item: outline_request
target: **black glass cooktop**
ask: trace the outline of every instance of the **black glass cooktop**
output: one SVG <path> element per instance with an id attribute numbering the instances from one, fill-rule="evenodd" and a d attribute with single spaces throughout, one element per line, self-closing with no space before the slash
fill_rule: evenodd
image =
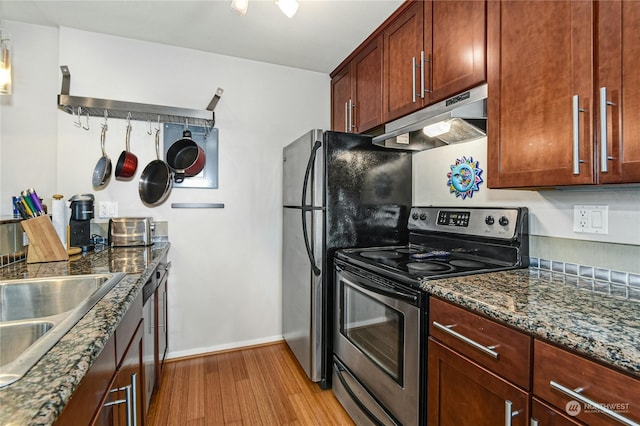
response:
<path id="1" fill-rule="evenodd" d="M 482 257 L 477 250 L 466 248 L 453 248 L 449 250 L 444 250 L 426 246 L 410 245 L 406 246 L 396 246 L 365 248 L 355 248 L 339 250 L 336 254 L 337 258 L 372 271 L 392 279 L 398 279 L 417 287 L 422 279 L 433 279 L 494 271 L 508 269 L 513 266 L 501 261 Z"/>

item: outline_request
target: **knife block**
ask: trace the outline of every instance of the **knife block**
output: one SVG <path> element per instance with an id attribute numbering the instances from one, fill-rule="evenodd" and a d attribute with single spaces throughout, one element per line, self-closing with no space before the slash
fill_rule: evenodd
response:
<path id="1" fill-rule="evenodd" d="M 27 263 L 36 263 L 68 260 L 69 257 L 56 232 L 49 216 L 44 215 L 22 221 L 21 225 L 29 239 L 27 255 Z"/>

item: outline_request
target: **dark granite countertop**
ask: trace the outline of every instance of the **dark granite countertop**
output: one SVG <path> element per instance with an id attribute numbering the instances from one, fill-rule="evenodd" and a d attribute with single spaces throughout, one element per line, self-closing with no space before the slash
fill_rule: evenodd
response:
<path id="1" fill-rule="evenodd" d="M 592 280 L 580 279 L 562 274 L 532 268 L 518 270 L 475 275 L 422 282 L 422 289 L 433 295 L 521 330 L 539 338 L 552 342 L 610 365 L 640 378 L 640 288 L 601 283 Z"/>
<path id="2" fill-rule="evenodd" d="M 24 377 L 0 390 L 0 425 L 52 425 L 77 386 L 117 327 L 120 321 L 160 261 L 169 250 L 170 242 L 159 242 L 149 247 L 129 248 L 114 248 L 72 256 L 69 261 L 32 264 L 21 262 L 0 268 L 1 280 L 114 272 L 127 272 L 126 276 L 89 311 Z"/>

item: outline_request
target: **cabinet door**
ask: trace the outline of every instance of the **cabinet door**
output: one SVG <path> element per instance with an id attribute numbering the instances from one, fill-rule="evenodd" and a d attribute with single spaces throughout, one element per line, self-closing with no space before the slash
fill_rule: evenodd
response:
<path id="1" fill-rule="evenodd" d="M 432 4 L 432 12 L 428 2 L 424 4 L 425 12 L 425 23 L 432 23 L 432 31 L 425 27 L 425 51 L 431 49 L 432 55 L 426 75 L 430 103 L 436 102 L 478 85 L 486 81 L 486 5 L 484 1 L 447 1 L 435 0 Z"/>
<path id="2" fill-rule="evenodd" d="M 597 156 L 599 160 L 598 171 L 601 183 L 613 183 L 640 182 L 640 71 L 640 6 L 637 2 L 613 0 L 598 3 L 598 37 L 597 42 L 598 66 L 599 146 Z M 606 90 L 606 99 L 602 98 L 602 87 Z M 603 105 L 602 101 L 611 103 Z"/>
<path id="3" fill-rule="evenodd" d="M 92 366 L 85 375 L 77 388 L 72 395 L 71 399 L 62 412 L 56 422 L 56 426 L 71 425 L 89 424 L 102 403 L 108 396 L 107 392 L 111 387 L 116 370 L 115 339 L 111 338 L 107 342 Z"/>
<path id="4" fill-rule="evenodd" d="M 384 45 L 383 119 L 387 122 L 416 110 L 424 105 L 424 93 L 421 93 L 421 80 L 420 76 L 421 64 L 421 52 L 423 52 L 423 39 L 424 29 L 423 4 L 430 4 L 430 2 L 415 1 L 402 13 L 383 31 Z"/>
<path id="5" fill-rule="evenodd" d="M 131 418 L 135 418 L 135 423 L 127 423 L 128 417 L 127 404 L 121 404 L 114 406 L 115 410 L 115 420 L 114 424 L 120 426 L 126 426 L 130 424 L 144 425 L 145 412 L 144 407 L 144 400 L 146 395 L 144 375 L 143 350 L 143 323 L 141 320 L 125 353 L 119 370 L 117 374 L 116 385 L 120 390 L 131 386 L 131 394 L 132 400 L 129 406 Z M 125 392 L 119 391 L 120 398 L 124 397 Z"/>
<path id="6" fill-rule="evenodd" d="M 354 103 L 352 113 L 354 130 L 358 133 L 364 132 L 382 124 L 382 91 L 383 57 L 382 38 L 378 37 L 367 45 L 354 59 L 351 63 L 352 85 Z"/>
<path id="7" fill-rule="evenodd" d="M 348 114 L 352 113 L 348 108 L 348 104 L 351 100 L 351 75 L 348 63 L 341 71 L 332 78 L 331 83 L 331 92 L 332 112 L 331 127 L 333 131 L 350 132 L 349 121 Z"/>
<path id="8" fill-rule="evenodd" d="M 593 18 L 593 3 L 586 1 L 564 1 L 554 0 L 541 3 L 537 1 L 490 1 L 487 6 L 489 103 L 488 108 L 488 186 L 494 188 L 550 186 L 594 183 L 593 150 Z"/>
<path id="9" fill-rule="evenodd" d="M 428 425 L 454 425 L 494 426 L 504 424 L 527 425 L 529 418 L 528 394 L 510 383 L 502 379 L 430 338 L 428 345 L 428 390 L 427 395 Z M 507 420 L 507 413 L 511 413 L 510 424 Z"/>
<path id="10" fill-rule="evenodd" d="M 550 406 L 534 397 L 532 400 L 532 417 L 531 426 L 579 426 L 580 424 L 570 418 L 565 414 Z"/>
<path id="11" fill-rule="evenodd" d="M 167 281 L 165 278 L 158 288 L 156 295 L 157 307 L 156 328 L 157 332 L 156 357 L 156 384 L 158 390 L 161 385 L 162 375 L 168 342 L 168 312 L 167 289 Z"/>

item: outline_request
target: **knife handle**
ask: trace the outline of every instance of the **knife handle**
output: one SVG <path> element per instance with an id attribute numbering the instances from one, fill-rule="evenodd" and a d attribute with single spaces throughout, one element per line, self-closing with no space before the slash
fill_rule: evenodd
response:
<path id="1" fill-rule="evenodd" d="M 39 198 L 38 195 L 33 188 L 27 191 L 36 209 L 38 215 L 44 215 L 44 210 Z"/>

